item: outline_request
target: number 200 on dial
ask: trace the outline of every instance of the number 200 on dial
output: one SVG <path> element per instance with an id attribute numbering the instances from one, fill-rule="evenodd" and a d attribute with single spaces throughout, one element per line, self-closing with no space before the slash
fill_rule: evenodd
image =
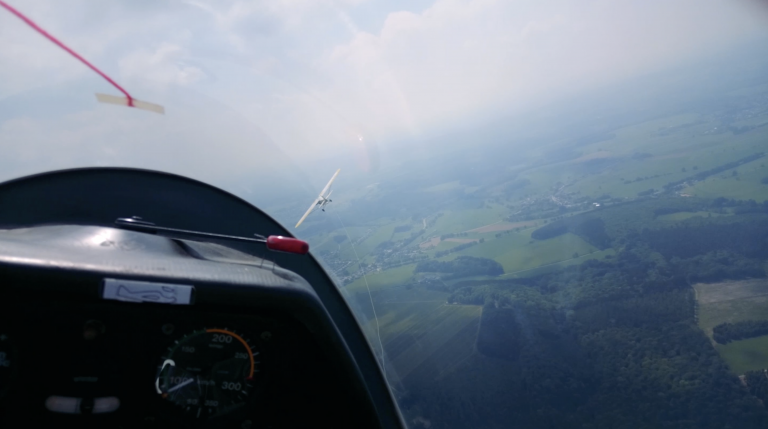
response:
<path id="1" fill-rule="evenodd" d="M 193 332 L 183 337 L 172 346 L 160 364 L 155 386 L 157 393 L 196 417 L 205 419 L 226 414 L 244 405 L 252 391 L 254 376 L 258 373 L 259 353 L 248 340 L 231 330 L 213 328 Z"/>

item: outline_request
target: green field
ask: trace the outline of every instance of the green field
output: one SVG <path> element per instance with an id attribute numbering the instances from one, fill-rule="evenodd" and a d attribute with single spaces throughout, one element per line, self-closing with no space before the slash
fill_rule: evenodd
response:
<path id="1" fill-rule="evenodd" d="M 576 258 L 569 257 L 568 259 L 539 266 L 533 268 L 504 273 L 500 278 L 530 277 L 540 275 L 561 269 L 562 268 L 573 265 L 578 265 L 589 260 L 602 260 L 609 256 L 611 257 L 616 255 L 616 251 L 613 249 L 608 249 L 604 250 L 596 250 L 590 253 L 583 254 Z"/>
<path id="2" fill-rule="evenodd" d="M 426 229 L 430 235 L 437 235 L 462 232 L 497 222 L 502 219 L 506 211 L 503 206 L 495 205 L 491 205 L 490 208 L 467 209 L 459 211 L 446 211 L 444 215 L 438 219 L 434 227 Z"/>
<path id="3" fill-rule="evenodd" d="M 493 259 L 501 264 L 504 269 L 505 273 L 512 273 L 572 259 L 574 254 L 583 255 L 598 250 L 574 234 L 568 233 L 551 239 L 540 241 L 532 240 L 525 234 L 511 234 L 487 240 L 486 242 L 449 255 L 439 259 L 442 260 L 450 260 L 462 255 Z"/>
<path id="4" fill-rule="evenodd" d="M 715 347 L 734 373 L 741 374 L 747 371 L 754 370 L 761 370 L 768 367 L 768 335 L 744 340 L 737 341 L 724 345 L 717 344 Z"/>
<path id="5" fill-rule="evenodd" d="M 377 354 L 380 354 L 379 335 L 385 351 L 385 363 L 391 376 L 400 380 L 416 377 L 426 382 L 442 376 L 470 357 L 475 353 L 475 345 L 482 306 L 448 305 L 446 301 L 447 293 L 422 289 L 409 290 L 393 285 L 388 288 L 379 287 L 369 296 L 366 291 L 358 291 L 348 297 L 359 314 L 365 314 L 361 324 Z M 375 306 L 377 319 L 373 315 L 371 300 Z"/>
<path id="6" fill-rule="evenodd" d="M 405 319 L 393 319 L 392 323 L 382 326 L 382 338 L 387 355 L 400 378 L 405 379 L 412 376 L 423 378 L 436 378 L 448 372 L 475 353 L 475 344 L 482 307 L 441 304 L 437 306 L 426 305 L 421 308 L 414 308 L 405 302 L 400 304 L 384 304 L 380 307 L 385 310 L 389 307 L 406 306 L 410 311 Z"/>
<path id="7" fill-rule="evenodd" d="M 524 247 L 513 248 L 506 252 L 494 258 L 497 261 L 502 264 L 506 273 L 511 273 L 519 271 L 531 269 L 542 266 L 571 259 L 598 250 L 579 237 L 570 233 L 562 235 L 551 239 L 540 241 L 535 241 Z"/>
<path id="8" fill-rule="evenodd" d="M 366 292 L 366 282 L 372 292 L 379 289 L 403 285 L 412 275 L 416 264 L 411 264 L 378 272 L 362 277 L 346 286 L 345 289 L 350 293 L 355 293 Z"/>

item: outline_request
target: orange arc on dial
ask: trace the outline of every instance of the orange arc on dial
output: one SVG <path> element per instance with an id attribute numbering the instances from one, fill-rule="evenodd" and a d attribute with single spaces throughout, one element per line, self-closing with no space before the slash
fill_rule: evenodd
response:
<path id="1" fill-rule="evenodd" d="M 233 332 L 221 329 L 206 329 L 206 333 L 220 333 L 232 336 L 240 342 L 246 349 L 249 355 L 250 363 L 250 372 L 248 377 L 253 377 L 254 369 L 254 360 L 253 353 L 250 347 L 244 339 L 237 334 Z"/>

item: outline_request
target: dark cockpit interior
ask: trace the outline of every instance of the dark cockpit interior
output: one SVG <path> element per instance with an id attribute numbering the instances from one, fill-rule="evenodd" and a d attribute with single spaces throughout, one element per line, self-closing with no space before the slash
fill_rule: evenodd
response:
<path id="1" fill-rule="evenodd" d="M 241 199 L 203 183 L 170 174 L 135 169 L 97 168 L 60 171 L 22 178 L 0 185 L 0 427 L 197 427 L 233 428 L 332 427 L 402 427 L 402 421 L 378 364 L 357 321 L 328 276 L 312 255 L 268 245 L 266 237 L 291 243 L 291 234 L 266 214 Z M 138 229 L 115 221 L 122 218 L 138 221 Z"/>

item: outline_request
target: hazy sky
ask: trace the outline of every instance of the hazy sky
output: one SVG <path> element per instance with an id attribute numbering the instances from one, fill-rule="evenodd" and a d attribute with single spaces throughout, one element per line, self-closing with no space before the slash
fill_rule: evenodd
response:
<path id="1" fill-rule="evenodd" d="M 40 170 L 81 165 L 132 165 L 164 169 L 211 181 L 247 177 L 253 166 L 282 158 L 266 148 L 271 142 L 290 160 L 303 162 L 321 154 L 364 150 L 360 138 L 386 145 L 389 141 L 438 132 L 442 127 L 486 115 L 497 109 L 514 111 L 717 52 L 768 33 L 768 6 L 744 0 L 415 0 L 285 0 L 237 1 L 215 0 L 7 0 L 115 78 L 139 99 L 164 104 L 166 116 L 97 104 L 93 92 L 119 93 L 82 65 L 0 8 L 0 144 L 4 150 L 2 178 Z"/>

